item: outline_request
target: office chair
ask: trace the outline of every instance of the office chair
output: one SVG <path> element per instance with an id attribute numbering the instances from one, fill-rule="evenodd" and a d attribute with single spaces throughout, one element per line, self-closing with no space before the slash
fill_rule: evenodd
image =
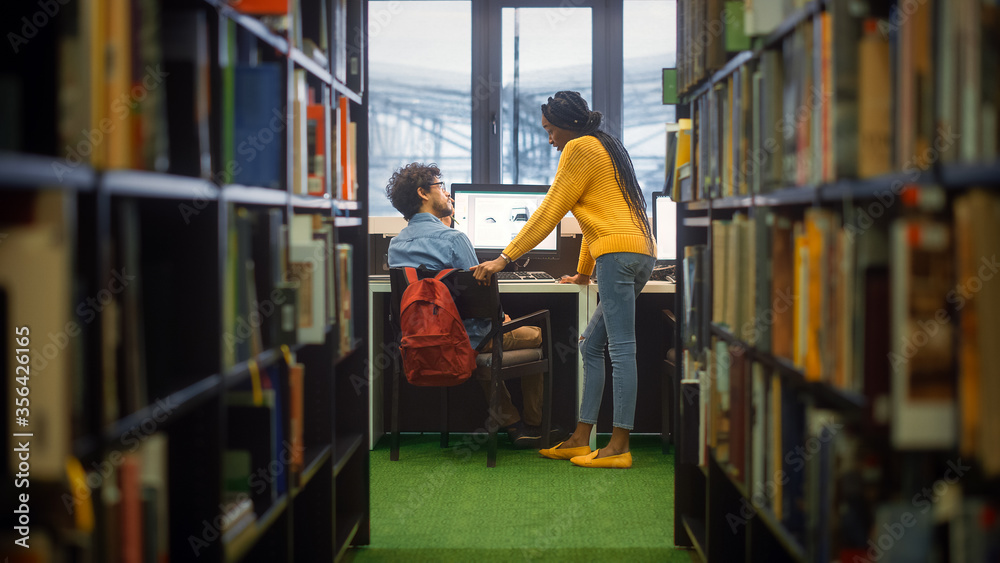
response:
<path id="1" fill-rule="evenodd" d="M 486 338 L 476 351 L 480 353 L 488 341 L 493 341 L 492 352 L 477 354 L 477 368 L 472 378 L 489 379 L 489 413 L 498 413 L 498 391 L 500 382 L 535 374 L 543 373 L 542 448 L 548 448 L 551 428 L 552 353 L 549 309 L 540 310 L 504 323 L 497 276 L 491 276 L 488 286 L 478 283 L 471 272 L 462 270 L 447 276 L 443 281 L 448 288 L 463 319 L 482 318 L 491 320 L 493 326 L 502 328 L 491 332 L 492 338 Z M 390 459 L 396 462 L 399 458 L 399 438 L 398 417 L 400 376 L 402 369 L 398 345 L 400 341 L 400 303 L 407 284 L 405 270 L 401 268 L 390 268 L 390 321 L 396 344 L 394 358 L 392 389 Z M 502 338 L 504 334 L 522 326 L 540 326 L 542 333 L 542 344 L 540 348 L 502 351 Z M 487 467 L 495 467 L 499 421 L 490 419 L 488 429 Z M 441 387 L 441 448 L 448 447 L 448 387 Z M 434 276 L 439 272 L 420 268 L 416 271 L 420 279 Z"/>

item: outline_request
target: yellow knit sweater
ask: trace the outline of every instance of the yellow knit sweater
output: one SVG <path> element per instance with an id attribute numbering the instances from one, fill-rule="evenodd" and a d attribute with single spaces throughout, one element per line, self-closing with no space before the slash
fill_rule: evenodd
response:
<path id="1" fill-rule="evenodd" d="M 572 211 L 580 225 L 583 235 L 577 272 L 589 276 L 593 271 L 596 258 L 606 253 L 629 252 L 652 255 L 653 250 L 633 216 L 616 181 L 611 158 L 598 139 L 592 136 L 584 136 L 568 142 L 563 150 L 555 177 L 545 198 L 504 252 L 513 261 L 539 244 L 555 227 L 568 211 Z"/>

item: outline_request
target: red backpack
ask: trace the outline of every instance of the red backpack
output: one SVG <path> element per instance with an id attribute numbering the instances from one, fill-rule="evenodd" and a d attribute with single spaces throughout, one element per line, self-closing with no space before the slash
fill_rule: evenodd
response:
<path id="1" fill-rule="evenodd" d="M 456 386 L 469 378 L 476 367 L 476 353 L 471 346 L 468 335 L 453 299 L 447 287 L 441 280 L 456 270 L 452 269 L 443 270 L 433 278 L 418 279 L 415 268 L 407 267 L 405 271 L 408 285 L 401 295 L 400 314 L 402 364 L 407 379 L 411 384 L 419 386 Z"/>

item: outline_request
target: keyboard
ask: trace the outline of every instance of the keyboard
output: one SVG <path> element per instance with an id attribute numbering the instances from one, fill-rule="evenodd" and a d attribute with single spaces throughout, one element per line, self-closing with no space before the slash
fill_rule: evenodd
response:
<path id="1" fill-rule="evenodd" d="M 538 271 L 521 271 L 517 272 L 507 271 L 500 271 L 497 275 L 499 281 L 504 283 L 517 282 L 554 282 L 555 278 L 546 272 Z"/>

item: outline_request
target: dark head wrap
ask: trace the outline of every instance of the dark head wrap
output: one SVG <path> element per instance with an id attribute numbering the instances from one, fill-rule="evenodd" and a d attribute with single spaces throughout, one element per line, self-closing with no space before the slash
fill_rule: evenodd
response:
<path id="1" fill-rule="evenodd" d="M 600 111 L 590 111 L 588 104 L 577 91 L 561 91 L 548 98 L 548 102 L 541 105 L 542 113 L 549 122 L 560 128 L 588 135 L 598 130 L 603 117 Z"/>

